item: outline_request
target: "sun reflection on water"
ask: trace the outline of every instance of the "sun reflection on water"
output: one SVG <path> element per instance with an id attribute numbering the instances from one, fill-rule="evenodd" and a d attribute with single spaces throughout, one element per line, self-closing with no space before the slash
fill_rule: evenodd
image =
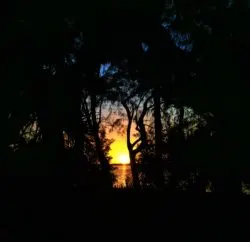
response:
<path id="1" fill-rule="evenodd" d="M 113 186 L 116 187 L 125 187 L 131 183 L 132 177 L 130 165 L 124 164 L 122 165 L 113 165 L 114 169 L 114 174 L 116 178 L 116 181 L 115 181 Z"/>

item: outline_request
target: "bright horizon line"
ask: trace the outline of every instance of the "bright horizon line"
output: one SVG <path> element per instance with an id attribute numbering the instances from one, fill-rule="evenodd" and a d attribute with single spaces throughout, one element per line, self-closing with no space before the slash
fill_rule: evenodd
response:
<path id="1" fill-rule="evenodd" d="M 111 161 L 110 165 L 130 165 L 130 163 L 112 163 Z"/>

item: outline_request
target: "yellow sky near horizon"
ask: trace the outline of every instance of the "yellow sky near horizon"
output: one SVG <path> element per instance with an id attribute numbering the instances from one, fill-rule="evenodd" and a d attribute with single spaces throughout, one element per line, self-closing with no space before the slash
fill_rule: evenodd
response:
<path id="1" fill-rule="evenodd" d="M 114 164 L 129 163 L 129 155 L 126 143 L 126 138 L 125 136 L 121 136 L 117 134 L 115 138 L 114 137 L 115 141 L 111 144 L 111 149 L 109 153 L 109 154 L 112 158 L 111 162 L 109 163 Z"/>
<path id="2" fill-rule="evenodd" d="M 127 147 L 126 134 L 121 135 L 115 131 L 112 132 L 108 134 L 108 138 L 113 139 L 114 139 L 114 141 L 111 145 L 109 154 L 112 158 L 110 164 L 129 164 L 129 153 Z M 133 137 L 133 133 L 136 133 L 134 125 L 132 125 L 131 134 L 131 141 L 133 142 L 135 139 L 135 137 Z"/>

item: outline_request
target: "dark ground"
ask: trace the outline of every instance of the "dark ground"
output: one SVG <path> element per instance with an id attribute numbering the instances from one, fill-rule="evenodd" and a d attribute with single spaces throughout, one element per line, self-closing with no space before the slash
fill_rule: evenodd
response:
<path id="1" fill-rule="evenodd" d="M 79 190 L 70 187 L 38 185 L 33 182 L 28 183 L 16 182 L 11 184 L 1 183 L 1 217 L 0 241 L 16 240 L 49 241 L 82 240 L 93 241 L 97 239 L 105 240 L 139 240 L 150 239 L 156 241 L 224 241 L 230 239 L 236 241 L 249 240 L 250 200 L 247 196 L 237 197 L 222 195 L 169 194 L 157 191 L 136 192 L 132 190 L 114 190 L 109 192 L 99 191 Z"/>

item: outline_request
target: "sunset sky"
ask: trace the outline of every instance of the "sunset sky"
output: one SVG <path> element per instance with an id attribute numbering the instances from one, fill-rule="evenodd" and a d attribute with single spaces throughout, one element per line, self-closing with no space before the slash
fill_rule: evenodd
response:
<path id="1" fill-rule="evenodd" d="M 114 141 L 111 145 L 111 149 L 109 153 L 110 156 L 112 157 L 111 164 L 128 164 L 130 163 L 129 158 L 129 153 L 127 148 L 126 139 L 126 133 L 123 134 L 123 135 L 114 130 L 114 131 L 110 133 L 108 131 L 108 138 L 113 139 L 114 139 Z M 106 74 L 109 69 L 111 65 L 111 63 L 105 63 L 107 64 L 102 64 L 100 68 L 99 76 L 102 77 Z M 120 116 L 116 114 L 117 109 L 117 105 L 111 105 L 111 106 L 113 110 L 111 117 L 111 119 L 115 121 L 116 118 L 120 118 Z M 132 124 L 131 131 L 131 140 L 132 142 L 136 139 L 132 135 L 136 132 L 134 124 Z M 104 107 L 103 113 L 104 117 L 107 117 L 109 112 L 108 105 L 105 109 Z M 125 120 L 125 122 L 125 128 L 127 125 Z"/>
<path id="2" fill-rule="evenodd" d="M 114 164 L 129 163 L 129 155 L 128 150 L 126 144 L 126 138 L 125 136 L 121 136 L 117 134 L 114 134 L 112 135 L 115 140 L 113 144 L 111 146 L 111 150 L 109 154 L 113 157 L 111 161 L 111 164 Z"/>
<path id="3" fill-rule="evenodd" d="M 129 162 L 129 153 L 127 148 L 126 139 L 126 134 L 121 134 L 116 131 L 114 131 L 110 133 L 109 132 L 108 136 L 110 139 L 114 139 L 115 140 L 111 145 L 111 149 L 109 153 L 110 156 L 112 157 L 111 164 L 128 164 Z M 135 139 L 133 136 L 134 131 L 135 133 L 135 128 L 132 124 L 132 130 L 131 141 L 134 141 Z"/>

